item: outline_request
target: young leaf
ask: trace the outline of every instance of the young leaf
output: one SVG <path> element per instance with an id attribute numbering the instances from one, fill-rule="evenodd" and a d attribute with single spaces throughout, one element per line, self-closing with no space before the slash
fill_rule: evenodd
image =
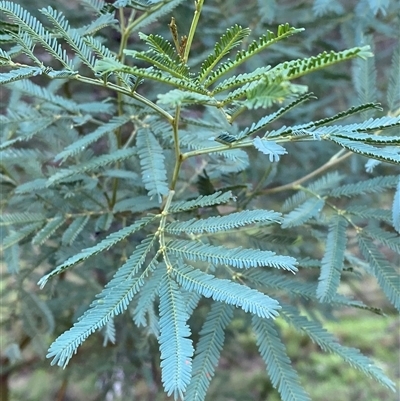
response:
<path id="1" fill-rule="evenodd" d="M 253 144 L 255 148 L 265 154 L 269 155 L 269 160 L 272 164 L 272 162 L 277 162 L 280 160 L 280 156 L 286 154 L 288 154 L 287 153 L 286 149 L 279 145 L 275 142 L 257 137 L 253 140 Z"/>
<path id="2" fill-rule="evenodd" d="M 214 53 L 209 55 L 202 64 L 200 72 L 198 78 L 200 82 L 204 81 L 209 74 L 225 55 L 229 53 L 232 49 L 238 46 L 242 43 L 243 39 L 249 35 L 251 31 L 247 28 L 243 28 L 238 25 L 234 25 L 233 27 L 229 28 L 215 45 L 214 49 Z"/>

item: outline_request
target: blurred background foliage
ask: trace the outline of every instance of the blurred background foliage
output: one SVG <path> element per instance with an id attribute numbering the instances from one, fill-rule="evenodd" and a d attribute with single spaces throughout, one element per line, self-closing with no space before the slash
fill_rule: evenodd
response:
<path id="1" fill-rule="evenodd" d="M 159 379 L 157 343 L 148 338 L 131 339 L 137 330 L 130 320 L 117 318 L 118 342 L 103 349 L 103 336 L 91 335 L 65 371 L 50 366 L 45 357 L 47 348 L 54 337 L 70 327 L 71 323 L 82 313 L 105 282 L 105 271 L 95 268 L 96 281 L 90 271 L 81 271 L 82 281 L 39 292 L 36 283 L 42 274 L 57 263 L 50 257 L 45 263 L 46 248 L 39 255 L 30 254 L 29 264 L 42 266 L 41 270 L 33 270 L 21 265 L 19 276 L 9 275 L 1 265 L 1 359 L 2 401 L 135 400 L 154 401 L 166 399 L 158 385 Z M 395 0 L 246 0 L 214 0 L 206 3 L 193 48 L 192 63 L 201 62 L 227 27 L 236 24 L 252 28 L 252 37 L 258 37 L 268 29 L 275 31 L 279 24 L 287 22 L 296 27 L 305 27 L 305 31 L 262 54 L 242 68 L 247 70 L 293 58 L 309 56 L 325 50 L 341 50 L 348 47 L 371 44 L 376 57 L 367 61 L 368 65 L 361 70 L 356 62 L 339 64 L 301 79 L 300 84 L 307 85 L 319 99 L 294 110 L 278 124 L 294 124 L 322 118 L 363 102 L 381 101 L 385 113 L 385 98 L 392 55 L 399 43 L 400 31 L 399 25 L 400 3 Z M 342 311 L 332 314 L 327 326 L 346 345 L 356 347 L 378 362 L 393 381 L 400 385 L 399 357 L 399 322 L 397 314 L 385 300 L 372 279 L 365 279 L 356 283 L 344 277 L 341 291 L 386 311 L 386 316 L 375 316 L 358 311 Z M 396 401 L 397 396 L 378 386 L 332 356 L 320 353 L 311 341 L 282 326 L 284 343 L 305 387 L 314 401 L 348 400 L 357 401 Z M 255 340 L 249 330 L 248 316 L 243 313 L 230 326 L 224 351 L 208 399 L 222 401 L 279 401 L 279 396 L 268 381 L 263 363 L 256 351 Z M 338 150 L 333 146 L 316 141 L 288 146 L 290 157 L 284 158 L 279 168 L 269 176 L 269 185 L 274 186 L 293 181 L 319 166 Z M 64 1 L 48 0 L 19 0 L 19 4 L 38 17 L 37 9 L 49 5 L 65 13 L 72 26 L 88 24 L 88 11 L 75 0 Z M 254 152 L 254 169 L 229 178 L 235 184 L 257 183 L 265 171 L 265 159 Z M 344 174 L 367 178 L 364 158 L 354 155 L 340 167 Z M 191 0 L 173 11 L 181 35 L 188 31 L 193 8 Z M 158 33 L 169 38 L 168 24 L 170 15 L 143 29 L 145 33 Z M 390 207 L 393 198 L 389 195 L 368 195 L 364 204 L 378 204 L 381 208 Z M 90 98 L 97 93 L 88 93 L 77 83 L 71 83 L 67 90 L 80 100 Z M 118 49 L 119 33 L 110 29 L 103 31 L 108 47 Z M 143 85 L 140 90 L 150 98 L 157 98 L 157 88 Z M 246 126 L 261 117 L 254 111 L 241 118 Z M 135 33 L 128 42 L 128 49 L 143 46 Z M 267 203 L 259 206 L 272 208 L 284 198 L 277 194 Z M 88 246 L 98 240 L 94 233 L 92 238 L 84 238 L 76 247 Z M 200 327 L 205 308 L 199 310 L 191 323 Z M 65 312 L 53 321 L 51 311 L 58 309 L 61 301 Z M 321 257 L 323 250 L 310 248 L 310 256 Z M 360 73 L 367 74 L 366 85 L 360 86 Z M 386 167 L 381 165 L 376 168 L 384 175 Z M 115 255 L 105 254 L 100 258 L 115 258 Z M 309 271 L 309 278 L 315 280 L 315 273 Z M 48 253 L 52 255 L 51 244 L 47 244 Z"/>

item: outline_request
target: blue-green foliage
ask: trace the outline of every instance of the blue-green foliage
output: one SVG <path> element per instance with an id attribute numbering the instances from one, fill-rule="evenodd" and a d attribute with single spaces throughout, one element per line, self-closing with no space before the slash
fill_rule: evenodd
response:
<path id="1" fill-rule="evenodd" d="M 386 253 L 400 254 L 400 186 L 397 168 L 400 164 L 399 45 L 394 52 L 387 111 L 377 103 L 376 66 L 369 48 L 361 39 L 350 50 L 326 51 L 306 58 L 298 51 L 281 49 L 279 61 L 255 69 L 254 60 L 270 47 L 304 31 L 284 23 L 254 39 L 250 29 L 232 24 L 209 49 L 195 55 L 194 37 L 198 17 L 211 10 L 198 1 L 189 33 L 180 37 L 171 21 L 172 42 L 160 34 L 134 33 L 185 2 L 181 0 L 119 0 L 110 5 L 101 0 L 81 0 L 96 16 L 75 28 L 63 13 L 49 6 L 40 10 L 40 20 L 14 2 L 0 1 L 5 34 L 0 37 L 1 83 L 6 94 L 0 148 L 3 199 L 0 221 L 5 262 L 11 274 L 17 274 L 23 306 L 21 314 L 30 337 L 47 335 L 71 326 L 54 340 L 47 354 L 54 364 L 65 367 L 82 346 L 90 359 L 90 335 L 102 330 L 103 344 L 120 342 L 120 329 L 136 348 L 132 355 L 147 363 L 149 349 L 157 344 L 160 363 L 151 365 L 160 375 L 164 391 L 176 400 L 204 401 L 223 349 L 226 333 L 238 307 L 252 316 L 251 326 L 271 382 L 283 401 L 310 401 L 287 354 L 275 318 L 282 318 L 325 350 L 333 353 L 391 390 L 395 386 L 375 364 L 357 350 L 342 346 L 315 320 L 304 317 L 299 311 L 327 310 L 336 307 L 352 307 L 379 314 L 383 311 L 340 294 L 342 278 L 357 280 L 360 272 L 374 276 L 391 304 L 400 311 L 399 270 Z M 310 73 L 354 58 L 353 83 L 363 104 L 309 120 L 295 113 L 296 125 L 280 119 L 309 106 L 317 99 L 299 79 Z M 338 167 L 353 153 L 368 157 L 366 171 L 377 175 L 364 179 L 346 174 Z M 22 289 L 22 282 L 31 274 L 42 289 L 52 288 L 54 300 L 46 301 Z M 339 1 L 314 1 L 314 14 L 344 13 Z M 256 2 L 271 14 L 260 18 L 261 23 L 272 20 L 278 9 L 277 2 Z M 373 194 L 389 193 L 391 210 L 372 204 Z M 368 2 L 372 15 L 388 10 L 387 2 Z M 121 33 L 119 50 L 107 41 L 116 28 Z M 79 304 L 87 310 L 76 320 L 71 311 Z M 319 279 L 306 281 L 302 272 L 311 269 Z M 206 309 L 202 328 L 196 323 Z M 348 124 L 337 125 L 337 120 L 351 119 Z M 330 145 L 341 148 L 332 156 Z M 305 176 L 296 173 L 300 163 Z M 63 317 L 63 324 L 54 329 L 56 322 Z M 281 197 L 283 190 L 296 191 Z M 337 171 L 325 172 L 336 165 Z"/>

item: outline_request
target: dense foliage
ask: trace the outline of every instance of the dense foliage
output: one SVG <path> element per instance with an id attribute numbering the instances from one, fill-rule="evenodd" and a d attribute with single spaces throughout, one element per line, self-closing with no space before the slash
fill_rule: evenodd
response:
<path id="1" fill-rule="evenodd" d="M 2 243 L 8 274 L 1 301 L 10 309 L 3 325 L 9 333 L 18 331 L 19 342 L 9 340 L 4 359 L 9 375 L 18 364 L 23 350 L 28 344 L 41 357 L 52 340 L 47 356 L 69 376 L 86 374 L 88 366 L 98 379 L 117 368 L 126 376 L 145 377 L 156 389 L 160 382 L 167 396 L 188 401 L 204 400 L 233 320 L 246 314 L 271 382 L 283 401 L 310 399 L 292 365 L 280 333 L 283 322 L 392 391 L 395 384 L 368 356 L 342 344 L 323 327 L 321 316 L 329 316 L 335 308 L 355 308 L 380 315 L 382 310 L 339 292 L 341 283 L 359 279 L 363 274 L 373 275 L 393 308 L 400 311 L 400 284 L 397 260 L 400 253 L 400 44 L 393 41 L 390 46 L 390 69 L 383 69 L 389 89 L 377 88 L 372 37 L 365 35 L 374 23 L 386 37 L 396 37 L 391 23 L 378 25 L 378 14 L 396 15 L 395 5 L 371 2 L 355 5 L 356 16 L 362 6 L 368 17 L 350 18 L 341 24 L 346 12 L 340 1 L 314 1 L 314 13 L 277 7 L 275 2 L 249 1 L 249 7 L 260 7 L 257 17 L 234 19 L 236 2 L 165 0 L 118 0 L 110 4 L 100 0 L 81 0 L 86 12 L 83 17 L 60 11 L 52 1 L 38 11 L 22 7 L 19 2 L 1 1 L 0 83 L 4 92 L 1 141 Z M 308 34 L 311 17 L 333 12 L 338 16 Z M 327 34 L 340 25 L 347 50 Z M 351 63 L 357 102 L 350 101 L 348 68 Z M 49 363 L 32 358 L 35 367 Z M 385 107 L 377 102 L 386 93 Z M 315 100 L 322 92 L 327 99 Z M 16 317 L 21 327 L 13 327 Z"/>

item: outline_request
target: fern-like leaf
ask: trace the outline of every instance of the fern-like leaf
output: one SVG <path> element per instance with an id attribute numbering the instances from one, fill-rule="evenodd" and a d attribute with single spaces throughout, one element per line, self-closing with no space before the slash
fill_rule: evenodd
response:
<path id="1" fill-rule="evenodd" d="M 400 180 L 399 180 L 393 201 L 392 210 L 393 227 L 394 227 L 396 231 L 400 234 Z"/>
<path id="2" fill-rule="evenodd" d="M 44 222 L 46 219 L 45 215 L 41 213 L 22 212 L 16 213 L 2 213 L 0 216 L 0 226 L 14 225 L 19 224 L 24 224 L 36 222 Z"/>
<path id="3" fill-rule="evenodd" d="M 187 265 L 185 266 L 181 265 L 179 269 L 174 269 L 175 276 L 178 283 L 186 290 L 192 292 L 196 292 L 207 298 L 211 298 L 216 301 L 222 302 L 242 308 L 245 312 L 249 312 L 263 318 L 273 318 L 277 316 L 280 307 L 277 301 L 258 291 L 225 279 L 219 279 L 212 275 L 205 273 L 200 270 Z"/>
<path id="4" fill-rule="evenodd" d="M 73 220 L 73 221 L 64 232 L 62 236 L 62 243 L 65 245 L 71 245 L 82 231 L 85 227 L 86 225 L 89 221 L 89 216 L 80 216 Z"/>
<path id="5" fill-rule="evenodd" d="M 216 70 L 210 74 L 205 82 L 205 86 L 209 86 L 222 76 L 246 61 L 275 43 L 292 35 L 303 31 L 303 29 L 297 29 L 292 27 L 288 24 L 283 24 L 278 26 L 277 34 L 269 31 L 257 40 L 253 41 L 248 47 L 247 50 L 243 50 L 238 52 L 234 60 L 230 60 L 220 65 L 217 70 Z"/>
<path id="6" fill-rule="evenodd" d="M 183 212 L 188 211 L 199 208 L 208 207 L 223 204 L 235 199 L 231 191 L 223 192 L 219 191 L 209 195 L 202 195 L 197 198 L 193 200 L 185 201 L 180 201 L 172 204 L 168 211 L 171 213 Z"/>
<path id="7" fill-rule="evenodd" d="M 349 184 L 338 187 L 329 192 L 329 196 L 334 197 L 340 197 L 344 196 L 349 197 L 360 195 L 363 195 L 367 193 L 378 193 L 390 188 L 394 188 L 397 186 L 400 176 L 396 175 L 390 176 L 382 176 L 359 182 L 355 184 Z"/>
<path id="8" fill-rule="evenodd" d="M 397 233 L 384 230 L 378 226 L 369 226 L 364 229 L 364 234 L 370 238 L 378 241 L 400 255 L 400 237 Z"/>
<path id="9" fill-rule="evenodd" d="M 146 313 L 153 307 L 153 303 L 155 299 L 159 292 L 159 288 L 163 279 L 165 275 L 165 267 L 160 266 L 159 268 L 156 268 L 152 275 L 146 282 L 138 295 L 138 300 L 134 310 L 133 317 L 135 323 L 138 327 L 143 326 L 148 326 L 145 318 Z"/>
<path id="10" fill-rule="evenodd" d="M 44 242 L 61 226 L 65 223 L 65 218 L 62 216 L 57 216 L 47 222 L 47 224 L 36 234 L 32 240 L 32 244 L 35 245 L 43 245 Z"/>
<path id="11" fill-rule="evenodd" d="M 205 232 L 213 233 L 221 231 L 226 231 L 232 229 L 259 222 L 281 222 L 281 214 L 273 211 L 259 210 L 246 210 L 240 212 L 234 213 L 224 216 L 210 217 L 206 219 L 196 220 L 198 219 L 193 219 L 183 222 L 173 222 L 166 227 L 166 231 L 171 233 L 178 234 L 182 232 L 189 234 L 193 233 L 195 234 Z"/>
<path id="12" fill-rule="evenodd" d="M 322 350 L 330 352 L 340 356 L 345 361 L 368 376 L 376 380 L 383 385 L 395 392 L 395 384 L 389 379 L 385 375 L 380 368 L 375 365 L 372 360 L 360 353 L 360 351 L 354 348 L 351 348 L 340 345 L 336 338 L 325 330 L 316 320 L 311 321 L 304 316 L 300 315 L 298 311 L 293 307 L 289 305 L 281 303 L 282 307 L 282 310 L 280 314 L 288 323 L 298 331 L 309 336 L 312 341 L 320 346 Z"/>
<path id="13" fill-rule="evenodd" d="M 253 141 L 253 144 L 255 148 L 264 154 L 265 154 L 269 156 L 269 160 L 272 164 L 272 162 L 277 162 L 280 160 L 280 156 L 286 154 L 287 154 L 287 152 L 285 148 L 275 142 L 269 140 L 261 139 L 260 137 L 256 137 Z"/>
<path id="14" fill-rule="evenodd" d="M 314 197 L 307 200 L 297 208 L 286 215 L 284 217 L 282 225 L 282 228 L 286 228 L 298 226 L 315 217 L 319 215 L 324 206 L 324 199 L 316 197 Z"/>
<path id="15" fill-rule="evenodd" d="M 144 284 L 144 277 L 148 275 L 154 266 L 150 264 L 141 276 L 137 277 L 136 276 L 144 262 L 147 254 L 151 249 L 153 245 L 155 237 L 153 236 L 145 239 L 136 249 L 124 265 L 120 267 L 113 277 L 103 290 L 91 304 L 89 309 L 79 318 L 78 322 L 74 324 L 72 328 L 65 332 L 53 342 L 48 351 L 47 358 L 53 358 L 51 364 L 65 367 L 79 346 L 94 332 L 102 327 L 114 317 L 126 310 L 133 297 Z"/>
<path id="16" fill-rule="evenodd" d="M 232 49 L 238 46 L 242 43 L 243 39 L 249 35 L 251 31 L 247 28 L 243 28 L 238 25 L 234 25 L 225 32 L 220 39 L 215 45 L 214 49 L 214 53 L 210 54 L 205 60 L 202 65 L 198 78 L 200 82 L 204 81 L 208 75 L 221 60 L 224 56 L 228 54 Z"/>
<path id="17" fill-rule="evenodd" d="M 47 187 L 64 181 L 70 179 L 70 177 L 96 170 L 102 167 L 122 161 L 136 155 L 136 149 L 132 148 L 127 148 L 125 149 L 119 149 L 114 151 L 110 154 L 106 154 L 96 157 L 94 157 L 87 161 L 76 165 L 68 169 L 60 169 L 53 175 L 48 178 L 47 183 Z"/>
<path id="18" fill-rule="evenodd" d="M 149 197 L 157 196 L 160 203 L 163 195 L 167 195 L 169 191 L 167 180 L 165 162 L 165 158 L 163 152 L 163 148 L 161 147 L 153 133 L 148 129 L 140 129 L 137 134 L 137 141 L 136 143 L 139 155 L 143 182 L 148 193 Z"/>
<path id="19" fill-rule="evenodd" d="M 300 59 L 282 63 L 273 68 L 267 75 L 276 76 L 283 76 L 291 80 L 298 78 L 306 74 L 308 74 L 319 69 L 327 67 L 343 61 L 358 57 L 363 58 L 372 57 L 373 55 L 370 51 L 370 46 L 364 46 L 362 47 L 356 47 L 338 52 L 333 51 L 320 53 L 319 55 L 304 59 Z"/>
<path id="20" fill-rule="evenodd" d="M 106 123 L 103 124 L 98 128 L 94 131 L 80 138 L 76 141 L 67 147 L 61 152 L 55 156 L 55 160 L 58 161 L 60 160 L 65 161 L 69 157 L 77 154 L 83 151 L 91 144 L 95 142 L 105 135 L 117 129 L 125 124 L 130 121 L 130 117 L 125 115 L 126 116 L 115 117 Z"/>
<path id="21" fill-rule="evenodd" d="M 82 261 L 87 259 L 92 256 L 110 248 L 119 242 L 123 240 L 132 234 L 145 226 L 151 222 L 154 218 L 153 216 L 143 217 L 145 218 L 140 219 L 131 225 L 109 235 L 103 240 L 94 246 L 89 248 L 84 249 L 77 254 L 71 257 L 63 263 L 59 265 L 51 272 L 47 274 L 40 279 L 38 283 L 42 289 L 44 286 L 51 277 L 60 273 L 70 267 Z"/>
<path id="22" fill-rule="evenodd" d="M 60 34 L 71 47 L 77 55 L 87 66 L 93 70 L 96 60 L 92 53 L 91 49 L 86 45 L 81 36 L 78 30 L 70 28 L 69 23 L 65 18 L 65 17 L 62 13 L 55 10 L 49 6 L 40 10 L 51 22 L 54 26 L 55 30 Z"/>
<path id="23" fill-rule="evenodd" d="M 167 245 L 167 252 L 179 257 L 183 257 L 195 261 L 199 260 L 214 264 L 224 264 L 243 269 L 260 266 L 267 266 L 287 270 L 293 272 L 297 271 L 296 265 L 297 263 L 295 259 L 288 256 L 276 255 L 274 252 L 251 249 L 235 248 L 227 248 L 220 246 L 214 246 L 193 241 L 179 240 L 172 240 Z"/>
<path id="24" fill-rule="evenodd" d="M 29 78 L 35 76 L 40 75 L 43 73 L 43 69 L 38 67 L 25 66 L 20 68 L 19 68 L 6 73 L 2 73 L 0 77 L 0 84 L 4 84 L 12 82 L 17 80 L 21 80 Z"/>
<path id="25" fill-rule="evenodd" d="M 332 218 L 329 227 L 329 232 L 326 243 L 324 256 L 322 260 L 317 293 L 319 300 L 324 302 L 332 300 L 339 286 L 341 273 L 343 268 L 344 254 L 346 247 L 346 230 L 348 223 L 343 217 L 337 215 Z"/>
<path id="26" fill-rule="evenodd" d="M 9 248 L 22 241 L 33 233 L 35 232 L 43 226 L 43 222 L 36 222 L 26 225 L 21 229 L 17 231 L 11 231 L 9 234 L 2 238 L 2 249 L 3 251 L 8 249 Z"/>
<path id="27" fill-rule="evenodd" d="M 392 62 L 391 69 L 388 86 L 387 95 L 388 106 L 390 111 L 394 112 L 400 108 L 400 43 L 398 42 L 392 57 Z"/>
<path id="28" fill-rule="evenodd" d="M 161 371 L 163 386 L 168 396 L 173 394 L 175 401 L 179 397 L 183 400 L 183 395 L 191 379 L 192 363 L 192 358 L 194 351 L 192 342 L 190 338 L 191 332 L 187 323 L 189 316 L 185 308 L 184 298 L 176 282 L 166 273 L 160 285 L 159 295 L 160 299 L 159 311 L 160 315 L 159 323 L 160 329 L 159 340 L 161 356 Z"/>
<path id="29" fill-rule="evenodd" d="M 188 400 L 195 401 L 204 401 L 206 396 L 207 391 L 219 360 L 225 337 L 225 330 L 232 319 L 234 308 L 230 305 L 214 301 L 199 334 L 200 338 L 196 347 L 195 356 L 193 360 L 193 375 L 188 387 L 185 395 Z"/>
<path id="30" fill-rule="evenodd" d="M 374 276 L 377 278 L 379 284 L 385 293 L 390 302 L 400 311 L 400 276 L 398 271 L 392 266 L 388 262 L 378 250 L 373 242 L 364 235 L 358 235 L 358 241 L 361 252 L 368 263 Z"/>
<path id="31" fill-rule="evenodd" d="M 41 22 L 31 15 L 19 5 L 13 2 L 7 1 L 0 1 L 0 10 L 6 15 L 25 32 L 26 32 L 48 52 L 63 64 L 66 69 L 74 70 L 72 63 L 68 57 L 66 52 L 57 41 L 57 40 L 49 31 L 45 29 Z"/>
<path id="32" fill-rule="evenodd" d="M 263 359 L 267 366 L 267 370 L 273 386 L 280 394 L 282 401 L 311 401 L 309 396 L 302 387 L 296 371 L 292 366 L 284 345 L 281 340 L 273 322 L 267 319 L 262 319 L 253 315 L 252 322 L 252 327 L 256 335 L 258 348 Z"/>

